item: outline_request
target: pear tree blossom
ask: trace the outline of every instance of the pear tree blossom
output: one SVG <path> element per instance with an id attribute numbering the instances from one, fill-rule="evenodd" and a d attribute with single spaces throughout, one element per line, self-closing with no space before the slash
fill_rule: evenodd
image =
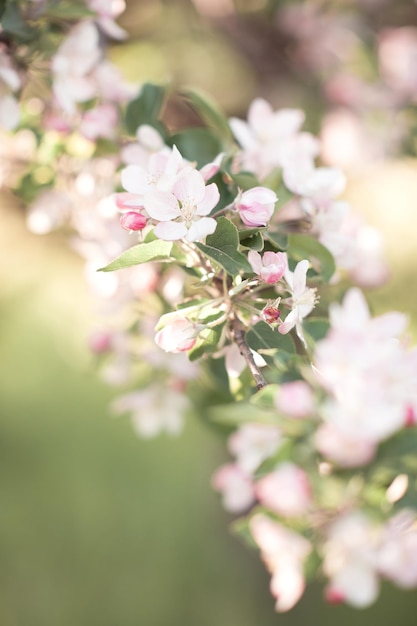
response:
<path id="1" fill-rule="evenodd" d="M 244 192 L 240 192 L 235 201 L 235 205 L 244 224 L 248 226 L 264 226 L 268 223 L 272 216 L 274 211 L 274 206 L 278 199 L 273 191 L 264 187 L 255 187 Z"/>
<path id="2" fill-rule="evenodd" d="M 284 253 L 276 252 L 278 253 L 270 252 L 265 252 L 262 258 L 259 253 L 251 249 L 248 254 L 248 259 L 255 273 L 259 275 L 260 279 L 269 284 L 276 284 L 282 277 L 287 267 L 287 261 Z"/>

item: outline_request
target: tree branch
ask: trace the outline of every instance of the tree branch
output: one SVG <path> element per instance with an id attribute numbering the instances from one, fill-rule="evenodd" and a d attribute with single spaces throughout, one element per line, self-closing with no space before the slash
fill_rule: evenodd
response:
<path id="1" fill-rule="evenodd" d="M 239 319 L 235 315 L 232 319 L 231 324 L 232 335 L 235 342 L 239 349 L 240 353 L 245 360 L 259 391 L 268 384 L 255 362 L 253 354 L 246 341 L 246 333 Z"/>

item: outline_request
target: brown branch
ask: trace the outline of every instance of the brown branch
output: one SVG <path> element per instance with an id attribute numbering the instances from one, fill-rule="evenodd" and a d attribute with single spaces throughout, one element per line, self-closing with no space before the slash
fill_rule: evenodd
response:
<path id="1" fill-rule="evenodd" d="M 235 315 L 231 322 L 231 327 L 233 338 L 239 349 L 240 353 L 245 360 L 259 391 L 268 384 L 255 362 L 253 354 L 246 341 L 245 331 L 239 319 Z"/>

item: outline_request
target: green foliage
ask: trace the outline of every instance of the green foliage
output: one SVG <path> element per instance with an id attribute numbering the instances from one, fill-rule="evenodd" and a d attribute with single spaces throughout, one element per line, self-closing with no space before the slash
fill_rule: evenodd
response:
<path id="1" fill-rule="evenodd" d="M 236 174 L 230 174 L 230 177 L 233 182 L 240 190 L 245 191 L 260 185 L 259 181 L 253 173 L 242 171 Z"/>
<path id="2" fill-rule="evenodd" d="M 98 270 L 105 272 L 114 271 L 152 261 L 167 261 L 173 258 L 171 255 L 174 243 L 160 240 L 156 240 L 146 243 L 141 243 L 125 251 L 118 257 L 108 265 Z"/>
<path id="3" fill-rule="evenodd" d="M 239 239 L 238 229 L 225 217 L 218 218 L 218 224 L 215 232 L 207 237 L 206 244 L 198 243 L 196 245 L 200 251 L 226 271 L 230 276 L 235 276 L 242 272 L 246 272 L 253 273 L 251 266 L 244 255 L 238 251 Z"/>
<path id="4" fill-rule="evenodd" d="M 287 250 L 288 246 L 288 235 L 280 231 L 272 230 L 268 229 L 265 233 L 265 237 L 268 241 L 272 243 L 274 247 L 281 251 Z"/>
<path id="5" fill-rule="evenodd" d="M 3 7 L 1 18 L 1 23 L 2 29 L 6 34 L 10 35 L 23 43 L 27 43 L 33 40 L 37 35 L 37 31 L 29 26 L 24 20 L 22 16 L 18 0 L 7 0 L 0 9 L 0 11 Z"/>
<path id="6" fill-rule="evenodd" d="M 297 260 L 308 259 L 313 267 L 322 277 L 324 281 L 328 282 L 332 277 L 335 271 L 335 263 L 333 255 L 329 251 L 329 250 L 314 238 L 307 234 L 290 234 L 288 238 L 288 245 L 291 252 L 291 256 Z"/>
<path id="7" fill-rule="evenodd" d="M 213 100 L 206 94 L 194 89 L 187 89 L 180 92 L 184 99 L 192 106 L 207 125 L 222 142 L 223 146 L 227 147 L 234 143 L 233 137 L 227 119 L 221 110 Z"/>
<path id="8" fill-rule="evenodd" d="M 290 335 L 281 335 L 278 331 L 273 329 L 264 321 L 261 321 L 252 326 L 246 336 L 248 344 L 253 350 L 262 352 L 263 351 L 277 350 L 289 354 L 295 354 L 295 347 Z"/>
<path id="9" fill-rule="evenodd" d="M 127 130 L 131 135 L 135 134 L 137 129 L 140 125 L 147 124 L 151 125 L 161 131 L 161 125 L 159 122 L 159 118 L 164 101 L 166 90 L 164 86 L 146 83 L 142 88 L 138 97 L 130 102 L 126 110 L 125 122 Z"/>
<path id="10" fill-rule="evenodd" d="M 304 320 L 303 321 L 303 330 L 305 335 L 309 335 L 315 342 L 322 340 L 327 335 L 330 325 L 329 321 L 324 318 L 309 318 Z"/>
<path id="11" fill-rule="evenodd" d="M 281 168 L 274 168 L 262 181 L 262 185 L 271 189 L 276 192 L 283 187 L 285 188 L 282 182 L 282 172 Z"/>
<path id="12" fill-rule="evenodd" d="M 272 187 L 277 194 L 278 200 L 275 206 L 275 210 L 277 211 L 289 201 L 294 198 L 294 194 L 289 190 L 287 188 L 281 179 L 276 186 Z"/>
<path id="13" fill-rule="evenodd" d="M 242 246 L 259 252 L 263 250 L 264 246 L 264 240 L 262 234 L 263 229 L 257 228 L 251 229 L 244 229 L 239 231 L 239 239 Z"/>
<path id="14" fill-rule="evenodd" d="M 196 162 L 198 167 L 200 167 L 214 160 L 217 155 L 221 152 L 221 145 L 218 139 L 211 133 L 209 129 L 203 128 L 192 128 L 180 132 L 171 136 L 169 142 L 171 146 L 176 145 L 180 152 L 187 160 Z"/>
<path id="15" fill-rule="evenodd" d="M 213 328 L 207 328 L 201 332 L 195 346 L 188 354 L 191 361 L 194 361 L 206 355 L 211 354 L 217 350 L 221 336 L 224 324 L 220 324 Z"/>

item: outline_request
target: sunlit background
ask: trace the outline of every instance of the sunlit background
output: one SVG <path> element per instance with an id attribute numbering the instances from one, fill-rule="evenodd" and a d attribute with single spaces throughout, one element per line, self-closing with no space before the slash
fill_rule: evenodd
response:
<path id="1" fill-rule="evenodd" d="M 364 611 L 324 605 L 321 588 L 313 587 L 289 615 L 275 615 L 267 574 L 256 555 L 229 532 L 230 520 L 210 487 L 210 476 L 225 457 L 223 444 L 198 415 L 189 418 L 184 434 L 174 440 L 163 436 L 151 443 L 137 439 L 127 418 L 112 417 L 107 406 L 114 392 L 98 379 L 95 360 L 87 348 L 87 337 L 94 320 L 94 306 L 83 280 L 82 262 L 68 249 L 65 237 L 58 233 L 41 237 L 27 232 L 23 211 L 8 193 L 1 199 L 0 264 L 1 373 L 0 538 L 0 626 L 237 626 L 302 625 L 309 621 L 325 626 L 335 624 L 415 626 L 417 592 L 402 592 L 387 586 L 376 605 Z M 410 312 L 412 335 L 417 339 L 416 264 L 417 165 L 411 117 L 416 105 L 411 97 L 388 105 L 393 71 L 385 77 L 382 91 L 375 70 L 375 47 L 365 45 L 388 25 L 417 27 L 417 6 L 410 2 L 379 0 L 287 3 L 256 0 L 131 0 L 119 23 L 131 33 L 131 42 L 113 46 L 111 56 L 130 80 L 163 82 L 201 88 L 216 98 L 229 115 L 245 116 L 249 102 L 259 94 L 279 106 L 303 107 L 306 111 L 306 129 L 318 132 L 324 120 L 326 132 L 323 137 L 327 162 L 341 164 L 349 174 L 347 198 L 358 212 L 383 231 L 391 272 L 390 284 L 368 293 L 376 312 L 394 309 Z M 347 74 L 374 91 L 364 103 L 351 102 L 355 90 L 334 82 Z M 196 123 L 180 104 L 168 112 L 172 126 Z M 317 9 L 333 19 L 317 21 Z M 333 97 L 347 88 L 350 98 Z M 297 17 L 291 14 L 296 5 L 303 10 Z M 417 62 L 414 69 L 417 94 Z"/>

